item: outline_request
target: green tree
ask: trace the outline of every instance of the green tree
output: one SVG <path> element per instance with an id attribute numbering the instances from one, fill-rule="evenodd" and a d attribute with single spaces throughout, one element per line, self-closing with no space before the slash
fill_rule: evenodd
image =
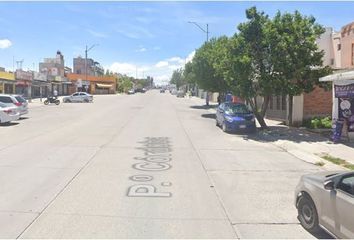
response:
<path id="1" fill-rule="evenodd" d="M 172 76 L 170 82 L 171 84 L 175 84 L 178 90 L 182 85 L 186 84 L 186 82 L 183 74 L 183 70 L 181 67 L 180 69 L 174 70 L 172 74 Z"/>
<path id="2" fill-rule="evenodd" d="M 289 95 L 289 123 L 292 123 L 293 96 L 299 95 L 305 92 L 309 92 L 313 90 L 314 86 L 318 84 L 318 78 L 332 71 L 327 67 L 322 67 L 323 63 L 322 59 L 324 54 L 323 51 L 318 50 L 318 46 L 316 40 L 325 30 L 321 25 L 317 24 L 315 18 L 311 16 L 307 17 L 302 15 L 297 10 L 293 13 L 288 13 L 282 14 L 278 11 L 269 28 L 270 44 L 272 51 L 271 57 L 274 64 L 274 71 L 277 72 L 277 81 L 274 87 L 275 92 L 285 95 Z"/>

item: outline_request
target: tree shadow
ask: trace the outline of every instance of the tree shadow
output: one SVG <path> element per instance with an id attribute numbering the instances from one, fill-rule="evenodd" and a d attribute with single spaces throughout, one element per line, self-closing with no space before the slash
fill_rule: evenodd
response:
<path id="1" fill-rule="evenodd" d="M 203 114 L 201 115 L 203 118 L 214 119 L 216 118 L 216 114 L 215 114 L 209 113 L 211 114 Z"/>
<path id="2" fill-rule="evenodd" d="M 17 122 L 8 122 L 6 123 L 0 123 L 0 127 L 9 127 L 14 126 L 20 124 Z"/>
<path id="3" fill-rule="evenodd" d="M 27 117 L 21 117 L 18 119 L 23 120 L 25 120 L 29 118 Z"/>

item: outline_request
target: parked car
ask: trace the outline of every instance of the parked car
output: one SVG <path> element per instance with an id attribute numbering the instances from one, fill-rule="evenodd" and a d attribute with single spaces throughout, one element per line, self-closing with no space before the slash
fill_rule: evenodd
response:
<path id="1" fill-rule="evenodd" d="M 1 94 L 0 95 L 0 101 L 9 107 L 18 107 L 20 115 L 23 115 L 28 113 L 28 105 L 27 100 L 26 100 L 22 97 L 19 95 Z"/>
<path id="2" fill-rule="evenodd" d="M 337 238 L 354 239 L 354 171 L 346 172 L 322 172 L 314 174 L 310 174 L 302 176 L 295 190 L 295 205 L 298 211 L 298 218 L 302 226 L 307 230 L 311 232 L 317 232 L 322 228 Z"/>
<path id="3" fill-rule="evenodd" d="M 145 93 L 146 91 L 146 89 L 144 88 L 139 88 L 135 89 L 135 92 L 138 93 L 140 92 L 141 93 Z"/>
<path id="4" fill-rule="evenodd" d="M 165 93 L 165 89 L 160 89 L 160 93 Z"/>
<path id="5" fill-rule="evenodd" d="M 128 92 L 128 94 L 134 94 L 135 92 L 135 90 L 134 89 L 130 89 Z"/>
<path id="6" fill-rule="evenodd" d="M 18 120 L 20 117 L 20 115 L 19 108 L 14 106 L 7 106 L 6 104 L 2 103 L 0 103 L 0 123 L 7 123 L 9 122 Z"/>
<path id="7" fill-rule="evenodd" d="M 185 95 L 184 91 L 180 90 L 176 92 L 178 93 L 176 95 L 179 99 L 179 97 L 183 98 Z"/>
<path id="8" fill-rule="evenodd" d="M 223 132 L 234 132 L 242 130 L 252 132 L 256 131 L 255 117 L 254 115 L 245 104 L 241 103 L 223 102 L 225 103 L 220 104 L 217 109 L 216 116 L 216 125 L 222 127 Z"/>
<path id="9" fill-rule="evenodd" d="M 76 92 L 71 95 L 63 98 L 63 102 L 65 103 L 76 102 L 92 102 L 93 100 L 93 96 L 85 92 Z"/>

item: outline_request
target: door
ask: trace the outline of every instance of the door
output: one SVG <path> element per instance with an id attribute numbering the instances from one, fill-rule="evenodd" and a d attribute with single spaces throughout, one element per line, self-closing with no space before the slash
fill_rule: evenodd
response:
<path id="1" fill-rule="evenodd" d="M 354 174 L 350 174 L 343 177 L 340 181 L 337 186 L 336 210 L 337 213 L 336 216 L 337 217 L 336 222 L 336 226 L 335 233 L 338 237 L 343 238 L 347 238 L 354 239 Z"/>
<path id="2" fill-rule="evenodd" d="M 78 102 L 80 98 L 80 97 L 79 93 L 74 93 L 72 96 L 72 102 Z"/>

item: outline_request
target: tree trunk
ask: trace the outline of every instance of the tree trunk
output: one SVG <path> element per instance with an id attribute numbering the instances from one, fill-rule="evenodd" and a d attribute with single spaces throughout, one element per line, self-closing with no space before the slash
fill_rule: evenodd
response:
<path id="1" fill-rule="evenodd" d="M 289 95 L 289 109 L 288 113 L 289 111 L 288 118 L 288 125 L 291 126 L 293 125 L 293 96 L 291 95 Z"/>
<path id="2" fill-rule="evenodd" d="M 256 104 L 257 102 L 255 97 L 252 102 L 252 100 L 250 99 L 247 100 L 250 104 L 256 118 L 261 127 L 261 129 L 265 129 L 268 128 L 264 119 L 265 112 L 262 108 L 260 112 L 259 110 L 258 112 L 258 106 Z M 267 106 L 269 102 L 269 97 L 265 99 Z M 262 107 L 263 108 L 264 104 L 264 102 L 262 106 Z"/>

